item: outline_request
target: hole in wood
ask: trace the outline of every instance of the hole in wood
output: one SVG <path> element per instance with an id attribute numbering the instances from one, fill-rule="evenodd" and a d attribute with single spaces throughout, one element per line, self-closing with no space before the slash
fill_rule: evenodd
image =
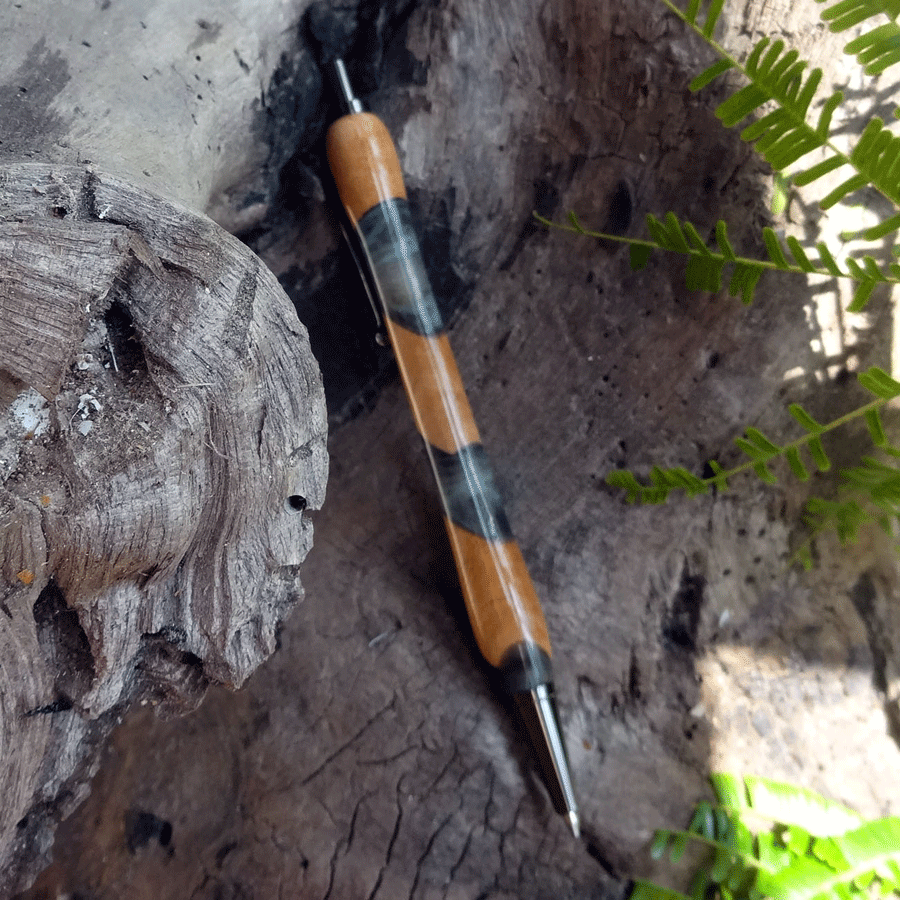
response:
<path id="1" fill-rule="evenodd" d="M 147 368 L 142 345 L 136 332 L 130 312 L 119 300 L 114 300 L 104 315 L 108 336 L 108 347 L 110 354 L 110 364 L 113 369 L 127 379 L 131 375 L 146 375 Z"/>
<path id="2" fill-rule="evenodd" d="M 34 604 L 33 613 L 37 628 L 38 640 L 51 671 L 56 673 L 56 689 L 60 697 L 77 699 L 85 694 L 90 687 L 95 675 L 94 662 L 87 637 L 81 625 L 76 611 L 68 607 L 63 593 L 52 579 L 43 589 Z"/>
<path id="3" fill-rule="evenodd" d="M 307 509 L 307 502 L 306 498 L 300 495 L 290 495 L 287 500 L 288 506 L 295 511 L 302 512 Z"/>

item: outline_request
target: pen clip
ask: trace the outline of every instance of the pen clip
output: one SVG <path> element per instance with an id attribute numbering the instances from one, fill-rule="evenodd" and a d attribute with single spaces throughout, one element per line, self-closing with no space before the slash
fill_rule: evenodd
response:
<path id="1" fill-rule="evenodd" d="M 366 257 L 353 228 L 349 224 L 345 215 L 341 211 L 339 219 L 342 235 L 356 267 L 374 317 L 376 326 L 375 341 L 380 346 L 388 346 L 387 331 L 378 300 L 378 289 L 371 269 L 365 261 Z"/>
<path id="2" fill-rule="evenodd" d="M 379 300 L 380 294 L 364 248 L 354 226 L 347 215 L 333 181 L 329 178 L 321 181 L 324 192 L 326 209 L 332 212 L 339 226 L 345 245 L 349 251 L 359 276 L 375 321 L 375 342 L 380 346 L 389 346 L 386 327 Z"/>

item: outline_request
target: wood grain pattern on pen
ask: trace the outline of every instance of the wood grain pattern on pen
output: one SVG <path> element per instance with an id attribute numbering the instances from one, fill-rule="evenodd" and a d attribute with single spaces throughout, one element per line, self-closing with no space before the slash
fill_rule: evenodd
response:
<path id="1" fill-rule="evenodd" d="M 387 328 L 416 424 L 428 448 L 443 503 L 446 525 L 467 609 L 479 647 L 488 662 L 498 667 L 511 647 L 519 643 L 536 644 L 549 655 L 550 645 L 545 618 L 518 545 L 514 541 L 430 284 L 423 266 L 406 199 L 399 161 L 387 130 L 375 116 L 363 113 L 342 117 L 330 129 L 327 140 L 328 158 L 342 201 L 359 232 L 385 308 Z"/>

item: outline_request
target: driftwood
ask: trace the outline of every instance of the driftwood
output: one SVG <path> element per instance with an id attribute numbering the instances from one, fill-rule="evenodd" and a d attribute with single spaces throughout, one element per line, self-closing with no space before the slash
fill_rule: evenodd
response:
<path id="1" fill-rule="evenodd" d="M 52 825 L 84 795 L 95 748 L 130 702 L 150 702 L 172 713 L 195 707 L 211 682 L 238 687 L 273 650 L 280 621 L 303 594 L 297 572 L 313 541 L 306 510 L 320 507 L 326 472 L 324 401 L 319 373 L 301 325 L 274 277 L 251 252 L 207 219 L 128 183 L 87 168 L 26 164 L 0 167 L 0 369 L 3 397 L 0 437 L 0 611 L 0 897 L 19 884 L 49 843 Z"/>

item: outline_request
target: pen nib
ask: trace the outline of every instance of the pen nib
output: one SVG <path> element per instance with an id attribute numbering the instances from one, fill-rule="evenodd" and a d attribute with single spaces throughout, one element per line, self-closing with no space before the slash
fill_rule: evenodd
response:
<path id="1" fill-rule="evenodd" d="M 515 703 L 527 730 L 554 806 L 557 812 L 565 817 L 575 837 L 580 837 L 580 827 L 572 782 L 551 685 L 541 683 L 531 690 L 514 694 Z"/>

